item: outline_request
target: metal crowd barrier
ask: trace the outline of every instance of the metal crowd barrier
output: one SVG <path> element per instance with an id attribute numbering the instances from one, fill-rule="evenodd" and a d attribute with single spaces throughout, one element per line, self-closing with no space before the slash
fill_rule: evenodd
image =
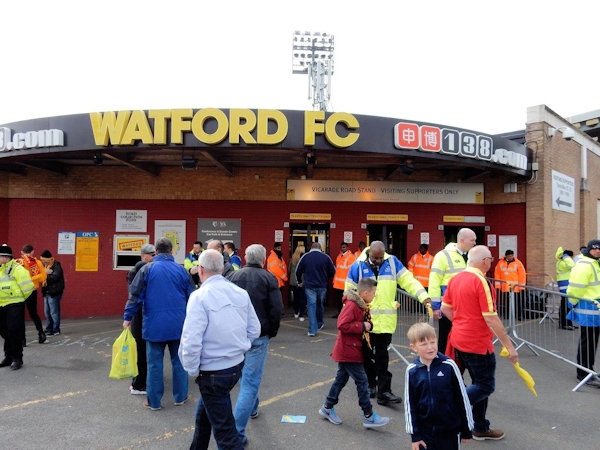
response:
<path id="1" fill-rule="evenodd" d="M 408 339 L 406 335 L 408 330 L 411 325 L 417 322 L 428 322 L 433 325 L 433 319 L 430 315 L 425 307 L 415 297 L 400 289 L 396 290 L 396 300 L 399 304 L 397 312 L 397 326 L 396 331 L 392 336 L 392 341 L 387 351 L 392 351 L 408 366 L 415 356 L 411 352 Z"/>
<path id="2" fill-rule="evenodd" d="M 544 353 L 587 373 L 586 377 L 575 385 L 572 391 L 577 391 L 593 376 L 599 374 L 577 363 L 577 356 L 580 345 L 580 331 L 577 324 L 573 323 L 573 329 L 560 329 L 559 312 L 562 298 L 568 299 L 567 295 L 559 292 L 556 283 L 551 282 L 544 289 L 526 285 L 510 284 L 508 292 L 502 292 L 502 288 L 496 289 L 498 314 L 505 327 L 507 334 L 518 350 L 526 347 L 537 356 Z M 428 322 L 433 324 L 433 319 L 415 297 L 398 288 L 395 300 L 399 303 L 397 328 L 388 350 L 393 351 L 407 366 L 415 355 L 411 353 L 406 335 L 409 327 L 416 322 Z M 508 284 L 502 280 L 489 279 L 492 285 L 500 286 Z M 520 292 L 515 292 L 515 288 L 521 288 Z"/>
<path id="3" fill-rule="evenodd" d="M 586 377 L 575 385 L 572 391 L 577 391 L 597 372 L 577 364 L 577 355 L 580 350 L 580 332 L 579 327 L 576 323 L 572 323 L 572 328 L 563 329 L 560 325 L 566 325 L 565 320 L 561 324 L 560 315 L 561 302 L 563 298 L 569 306 L 568 295 L 559 292 L 556 283 L 551 282 L 544 289 L 531 286 L 508 283 L 502 280 L 489 279 L 495 286 L 508 286 L 509 292 L 502 292 L 502 288 L 496 289 L 498 313 L 507 329 L 507 333 L 518 350 L 525 346 L 537 356 L 544 353 L 575 367 L 587 373 Z"/>

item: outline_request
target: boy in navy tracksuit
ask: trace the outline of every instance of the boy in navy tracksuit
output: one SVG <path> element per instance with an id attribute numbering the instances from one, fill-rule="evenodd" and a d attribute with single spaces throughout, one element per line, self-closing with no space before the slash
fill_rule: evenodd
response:
<path id="1" fill-rule="evenodd" d="M 410 348 L 419 355 L 407 368 L 405 379 L 405 408 L 406 432 L 412 435 L 412 450 L 452 450 L 460 448 L 461 441 L 465 442 L 472 438 L 473 421 L 471 407 L 462 377 L 455 362 L 438 351 L 435 329 L 426 323 L 416 323 L 411 326 L 407 334 L 410 342 Z"/>

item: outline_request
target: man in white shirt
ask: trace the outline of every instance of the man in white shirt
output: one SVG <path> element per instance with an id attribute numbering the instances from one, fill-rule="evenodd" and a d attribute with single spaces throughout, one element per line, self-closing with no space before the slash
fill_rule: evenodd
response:
<path id="1" fill-rule="evenodd" d="M 237 383 L 242 373 L 245 352 L 251 347 L 251 342 L 260 336 L 261 326 L 247 292 L 226 280 L 221 274 L 223 270 L 223 256 L 215 250 L 206 250 L 198 258 L 199 276 L 202 283 L 200 289 L 193 292 L 188 301 L 186 317 L 183 328 L 179 350 L 179 356 L 185 370 L 192 376 L 198 375 L 196 379 L 201 394 L 196 413 L 195 431 L 191 448 L 207 449 L 212 429 L 219 448 L 244 449 L 245 441 L 236 428 L 231 404 L 230 391 Z"/>

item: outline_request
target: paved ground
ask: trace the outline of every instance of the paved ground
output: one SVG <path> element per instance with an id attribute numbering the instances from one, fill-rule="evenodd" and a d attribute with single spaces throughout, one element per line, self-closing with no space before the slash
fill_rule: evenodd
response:
<path id="1" fill-rule="evenodd" d="M 189 382 L 193 401 L 182 406 L 174 407 L 168 374 L 162 411 L 152 412 L 142 407 L 143 397 L 129 395 L 129 381 L 108 379 L 112 343 L 120 332 L 121 318 L 91 318 L 83 320 L 66 320 L 61 326 L 64 333 L 41 345 L 34 341 L 34 329 L 28 324 L 29 346 L 25 349 L 24 368 L 14 373 L 7 368 L 0 369 L 0 434 L 3 448 L 17 449 L 52 448 L 87 449 L 159 449 L 188 448 L 192 438 L 195 406 L 198 396 L 197 385 Z M 358 449 L 411 448 L 405 431 L 403 407 L 391 408 L 374 405 L 377 413 L 391 417 L 390 426 L 377 430 L 363 430 L 353 382 L 344 391 L 336 411 L 345 420 L 341 426 L 335 426 L 320 418 L 317 412 L 335 375 L 336 365 L 329 357 L 335 337 L 334 319 L 330 319 L 316 338 L 306 337 L 306 322 L 300 323 L 288 314 L 283 321 L 279 335 L 272 342 L 260 394 L 261 400 L 260 416 L 248 424 L 249 449 Z M 548 356 L 536 357 L 522 348 L 522 365 L 534 376 L 539 397 L 534 399 L 505 358 L 499 360 L 497 376 L 497 392 L 491 397 L 488 413 L 492 425 L 506 430 L 507 438 L 497 442 L 470 442 L 466 448 L 477 449 L 505 448 L 510 449 L 598 449 L 598 409 L 600 390 L 583 387 L 579 393 L 571 392 L 574 382 L 574 369 Z M 403 394 L 405 364 L 397 359 L 392 366 L 394 392 Z M 308 416 L 305 424 L 282 424 L 281 417 L 285 414 Z"/>

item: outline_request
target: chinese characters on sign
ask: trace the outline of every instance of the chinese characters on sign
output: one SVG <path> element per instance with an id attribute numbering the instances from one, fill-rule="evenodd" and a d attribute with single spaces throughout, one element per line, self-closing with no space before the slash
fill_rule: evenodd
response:
<path id="1" fill-rule="evenodd" d="M 416 150 L 427 152 L 438 152 L 442 154 L 453 155 L 468 158 L 473 158 L 484 161 L 488 161 L 521 169 L 527 169 L 527 156 L 502 148 L 494 149 L 493 141 L 491 137 L 477 134 L 473 132 L 465 131 L 407 122 L 399 122 L 394 127 L 394 146 L 399 149 Z"/>

